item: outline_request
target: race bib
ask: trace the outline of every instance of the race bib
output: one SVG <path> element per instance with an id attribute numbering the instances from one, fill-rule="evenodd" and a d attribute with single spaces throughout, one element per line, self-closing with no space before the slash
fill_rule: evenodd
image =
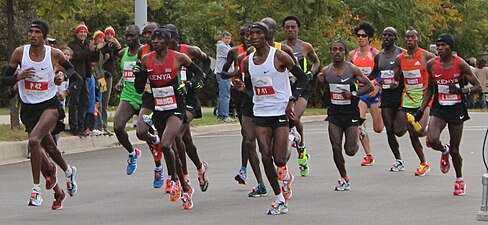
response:
<path id="1" fill-rule="evenodd" d="M 275 91 L 272 85 L 272 79 L 269 77 L 262 77 L 264 78 L 254 80 L 253 78 L 254 93 L 256 96 L 261 97 L 268 97 L 273 96 L 275 95 Z"/>
<path id="2" fill-rule="evenodd" d="M 372 71 L 371 67 L 358 67 L 364 76 L 368 76 Z"/>
<path id="3" fill-rule="evenodd" d="M 382 70 L 381 73 L 382 85 L 382 89 L 391 89 L 391 85 L 394 81 L 394 71 L 392 70 Z"/>
<path id="4" fill-rule="evenodd" d="M 186 67 L 182 67 L 180 71 L 180 78 L 183 83 L 186 83 L 187 81 L 187 71 Z"/>
<path id="5" fill-rule="evenodd" d="M 126 82 L 135 82 L 135 75 L 133 73 L 133 68 L 136 64 L 136 62 L 134 61 L 127 61 L 125 62 L 124 63 L 124 78 Z"/>
<path id="6" fill-rule="evenodd" d="M 449 85 L 438 85 L 438 100 L 440 105 L 447 106 L 451 106 L 453 105 L 461 102 L 461 95 L 459 94 L 453 94 L 449 93 Z M 459 87 L 459 84 L 456 84 L 457 87 Z"/>
<path id="7" fill-rule="evenodd" d="M 27 93 L 34 94 L 40 94 L 44 93 L 48 91 L 48 74 L 44 72 L 37 72 L 30 78 L 25 79 L 24 83 L 24 87 Z"/>
<path id="8" fill-rule="evenodd" d="M 347 105 L 351 104 L 351 100 L 350 98 L 346 98 L 342 93 L 344 91 L 343 89 L 350 91 L 350 85 L 348 84 L 330 84 L 330 95 L 331 103 L 335 105 Z"/>
<path id="9" fill-rule="evenodd" d="M 421 73 L 419 69 L 415 69 L 417 70 L 405 71 L 403 71 L 405 87 L 408 88 L 423 88 L 423 79 L 421 75 Z"/>
<path id="10" fill-rule="evenodd" d="M 153 88 L 152 87 L 152 91 L 155 105 L 155 110 L 159 111 L 163 111 L 172 110 L 177 108 L 177 104 L 176 97 L 174 92 L 174 88 L 171 86 L 167 86 L 169 87 Z"/>

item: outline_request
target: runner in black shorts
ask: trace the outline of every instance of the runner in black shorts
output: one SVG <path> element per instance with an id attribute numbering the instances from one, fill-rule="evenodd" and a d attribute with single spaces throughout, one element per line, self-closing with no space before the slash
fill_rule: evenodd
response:
<path id="1" fill-rule="evenodd" d="M 330 46 L 331 57 L 334 62 L 323 68 L 318 77 L 317 93 L 320 96 L 324 95 L 329 105 L 327 112 L 328 114 L 327 121 L 329 122 L 328 129 L 329 137 L 332 147 L 334 161 L 341 177 L 338 181 L 338 185 L 335 188 L 336 191 L 344 191 L 350 189 L 350 180 L 347 174 L 345 166 L 345 161 L 342 152 L 342 139 L 345 134 L 344 150 L 348 156 L 354 156 L 357 152 L 359 147 L 357 143 L 359 133 L 357 131 L 360 121 L 360 116 L 358 104 L 359 96 L 365 95 L 374 90 L 371 82 L 359 69 L 351 63 L 345 61 L 345 55 L 347 51 L 346 45 L 341 41 L 335 41 Z M 358 92 L 356 86 L 358 82 L 364 85 Z"/>
<path id="2" fill-rule="evenodd" d="M 430 117 L 427 135 L 432 149 L 442 152 L 440 162 L 440 169 L 442 173 L 446 174 L 450 169 L 449 156 L 451 156 L 456 175 L 456 180 L 454 184 L 453 195 L 464 195 L 466 186 L 462 174 L 462 159 L 459 148 L 462 136 L 464 121 L 469 119 L 465 103 L 464 94 L 479 93 L 482 89 L 479 81 L 465 61 L 458 56 L 454 56 L 452 51 L 455 47 L 455 42 L 454 37 L 450 34 L 441 34 L 437 39 L 436 45 L 439 56 L 428 61 L 427 67 L 427 71 L 429 75 L 429 84 L 419 111 L 422 112 L 427 106 L 430 99 L 433 95 L 434 99 L 430 112 Z M 440 135 L 447 124 L 450 136 L 449 144 L 443 144 L 440 140 Z M 474 86 L 468 88 L 463 86 L 464 79 Z M 416 116 L 416 120 L 420 120 L 421 116 Z"/>

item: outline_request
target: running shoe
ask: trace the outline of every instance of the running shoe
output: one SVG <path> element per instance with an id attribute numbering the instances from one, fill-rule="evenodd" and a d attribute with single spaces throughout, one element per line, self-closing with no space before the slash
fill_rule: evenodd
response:
<path id="1" fill-rule="evenodd" d="M 61 194 L 57 195 L 58 194 L 54 193 L 54 197 L 53 202 L 51 208 L 53 210 L 57 210 L 62 209 L 62 204 L 66 197 L 66 196 L 63 190 L 61 190 Z"/>
<path id="2" fill-rule="evenodd" d="M 375 164 L 375 160 L 373 156 L 371 155 L 367 155 L 363 157 L 363 161 L 361 162 L 361 166 L 373 166 Z"/>
<path id="3" fill-rule="evenodd" d="M 171 202 L 175 202 L 180 198 L 181 194 L 181 187 L 177 181 L 175 181 L 171 180 L 171 186 L 169 198 Z"/>
<path id="4" fill-rule="evenodd" d="M 33 188 L 30 199 L 28 203 L 28 206 L 41 206 L 43 199 L 42 199 L 40 191 L 34 190 Z"/>
<path id="5" fill-rule="evenodd" d="M 46 183 L 46 189 L 49 190 L 53 188 L 57 183 L 57 167 L 53 164 L 55 163 L 50 162 L 50 166 L 51 168 L 47 171 L 46 172 L 46 177 L 45 175 Z"/>
<path id="6" fill-rule="evenodd" d="M 135 148 L 134 150 L 135 152 L 134 156 L 129 156 L 129 157 L 127 161 L 128 165 L 127 166 L 127 175 L 130 175 L 136 171 L 137 167 L 137 161 L 141 156 L 141 151 L 139 149 Z"/>
<path id="7" fill-rule="evenodd" d="M 163 171 L 161 170 L 155 169 L 154 172 L 154 176 L 153 187 L 156 188 L 161 188 L 164 182 L 163 173 Z"/>
<path id="8" fill-rule="evenodd" d="M 291 144 L 291 147 L 296 148 L 298 147 L 301 141 L 301 136 L 298 132 L 295 127 L 294 127 L 290 129 L 289 139 Z"/>
<path id="9" fill-rule="evenodd" d="M 278 167 L 277 170 L 278 176 L 278 180 L 282 181 L 287 177 L 285 176 L 289 173 L 288 172 L 287 166 L 281 166 L 283 167 Z"/>
<path id="10" fill-rule="evenodd" d="M 161 143 L 157 144 L 158 145 L 154 144 L 150 144 L 148 143 L 150 151 L 152 154 L 154 161 L 160 161 L 162 157 Z"/>
<path id="11" fill-rule="evenodd" d="M 299 154 L 298 159 L 298 163 L 301 176 L 305 176 L 308 175 L 309 171 L 308 162 L 310 158 L 310 155 L 308 154 L 307 153 L 306 147 L 300 147 L 298 148 Z"/>
<path id="12" fill-rule="evenodd" d="M 292 188 L 291 188 L 293 180 L 294 180 L 294 177 L 290 172 L 289 177 L 290 177 L 289 180 L 283 180 L 283 183 L 281 187 L 282 192 L 285 199 L 286 200 L 290 199 L 292 196 Z"/>
<path id="13" fill-rule="evenodd" d="M 266 187 L 262 184 L 258 184 L 257 186 L 253 188 L 251 192 L 248 193 L 248 197 L 262 197 L 267 196 L 267 192 Z"/>
<path id="14" fill-rule="evenodd" d="M 450 168 L 449 155 L 450 145 L 447 145 L 446 143 L 445 148 L 446 148 L 448 152 L 447 153 L 443 153 L 441 154 L 440 165 L 440 169 L 443 174 L 447 174 Z"/>
<path id="15" fill-rule="evenodd" d="M 67 182 L 67 188 L 68 194 L 72 197 L 76 195 L 77 191 L 77 184 L 75 180 L 75 176 L 77 172 L 77 168 L 73 166 L 71 166 L 71 168 L 72 172 L 70 176 L 66 176 Z"/>
<path id="16" fill-rule="evenodd" d="M 270 209 L 268 209 L 267 214 L 270 215 L 275 215 L 286 214 L 288 212 L 288 208 L 286 203 L 284 202 L 281 202 L 277 203 L 272 203 Z"/>
<path id="17" fill-rule="evenodd" d="M 182 208 L 188 210 L 193 208 L 193 204 L 192 197 L 193 193 L 193 189 L 190 185 L 190 191 L 187 193 L 183 193 L 181 198 L 182 202 Z"/>
<path id="18" fill-rule="evenodd" d="M 398 160 L 391 166 L 393 167 L 390 167 L 389 171 L 392 172 L 397 172 L 404 171 L 405 169 L 405 167 L 403 163 L 403 160 Z"/>
<path id="19" fill-rule="evenodd" d="M 358 126 L 359 139 L 362 140 L 366 135 L 367 134 L 366 129 L 363 125 L 359 125 L 361 126 Z"/>
<path id="20" fill-rule="evenodd" d="M 350 190 L 350 182 L 347 182 L 344 178 L 340 178 L 338 181 L 338 185 L 336 186 L 334 190 L 337 191 L 343 191 Z"/>
<path id="21" fill-rule="evenodd" d="M 205 192 L 207 189 L 209 184 L 209 180 L 207 175 L 206 172 L 208 169 L 208 165 L 206 161 L 202 162 L 202 168 L 198 171 L 198 179 L 200 188 L 202 192 Z"/>
<path id="22" fill-rule="evenodd" d="M 463 196 L 465 195 L 465 191 L 466 185 L 464 182 L 465 181 L 456 181 L 454 185 L 454 190 L 453 195 L 459 196 Z"/>
<path id="23" fill-rule="evenodd" d="M 169 177 L 167 180 L 166 178 L 165 193 L 170 193 L 171 187 L 171 180 Z"/>
<path id="24" fill-rule="evenodd" d="M 241 169 L 240 169 L 238 173 L 236 174 L 235 179 L 239 184 L 243 184 L 244 185 L 246 184 L 247 174 L 245 170 Z"/>
<path id="25" fill-rule="evenodd" d="M 184 179 L 187 184 L 187 185 L 191 185 L 191 180 L 189 175 L 187 173 L 185 176 L 184 174 Z"/>
<path id="26" fill-rule="evenodd" d="M 427 163 L 423 163 L 421 162 L 418 168 L 417 168 L 415 172 L 415 176 L 424 176 L 430 171 L 430 167 Z"/>

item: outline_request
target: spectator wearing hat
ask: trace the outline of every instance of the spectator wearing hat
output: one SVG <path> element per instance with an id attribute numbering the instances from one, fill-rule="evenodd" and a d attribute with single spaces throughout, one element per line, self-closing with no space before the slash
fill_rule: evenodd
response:
<path id="1" fill-rule="evenodd" d="M 98 43 L 96 48 L 90 46 L 94 46 L 94 42 L 87 40 L 89 32 L 88 28 L 82 21 L 75 29 L 75 35 L 74 40 L 67 45 L 72 49 L 73 53 L 72 57 L 70 61 L 73 65 L 75 70 L 84 80 L 82 86 L 70 93 L 69 106 L 69 118 L 70 134 L 81 136 L 86 136 L 84 124 L 86 111 L 88 110 L 88 78 L 92 76 L 91 63 L 98 61 L 98 51 L 102 46 Z"/>

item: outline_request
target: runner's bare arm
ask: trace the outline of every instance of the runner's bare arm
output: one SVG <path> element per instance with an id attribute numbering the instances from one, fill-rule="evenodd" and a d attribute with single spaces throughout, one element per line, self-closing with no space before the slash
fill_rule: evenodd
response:
<path id="1" fill-rule="evenodd" d="M 364 84 L 364 87 L 357 91 L 357 96 L 361 96 L 369 93 L 374 90 L 374 88 L 372 82 L 365 76 L 362 73 L 359 69 L 359 68 L 353 65 L 351 65 L 352 71 L 353 76 L 361 83 Z"/>
<path id="2" fill-rule="evenodd" d="M 275 56 L 281 64 L 282 65 L 288 69 L 297 79 L 297 87 L 293 92 L 292 94 L 293 98 L 298 99 L 298 97 L 300 97 L 302 92 L 308 88 L 308 78 L 307 76 L 301 68 L 295 64 L 295 63 L 289 55 L 282 51 L 276 51 Z"/>

